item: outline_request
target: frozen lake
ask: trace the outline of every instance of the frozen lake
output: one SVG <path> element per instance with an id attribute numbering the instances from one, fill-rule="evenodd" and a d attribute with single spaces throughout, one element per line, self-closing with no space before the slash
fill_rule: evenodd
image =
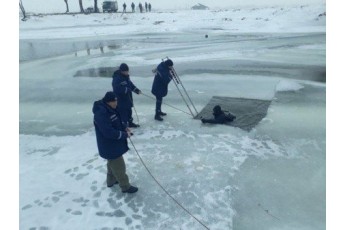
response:
<path id="1" fill-rule="evenodd" d="M 113 40 L 103 40 L 103 43 L 117 45 L 117 49 L 111 49 L 104 47 L 104 54 L 98 49 L 92 49 L 89 57 L 86 50 L 77 51 L 77 58 L 74 53 L 64 56 L 22 63 L 20 67 L 20 100 L 24 113 L 20 112 L 21 120 L 20 129 L 22 133 L 60 134 L 79 134 L 89 129 L 91 113 L 81 108 L 87 108 L 95 99 L 95 95 L 102 95 L 102 91 L 111 89 L 111 79 L 104 79 L 92 73 L 103 67 L 116 68 L 116 63 L 127 62 L 131 67 L 132 80 L 146 93 L 150 94 L 153 75 L 151 71 L 161 59 L 170 56 L 177 63 L 175 70 L 183 77 L 185 84 L 197 85 L 196 89 L 191 89 L 191 95 L 197 105 L 202 108 L 213 95 L 266 99 L 270 100 L 274 97 L 275 89 L 279 77 L 290 79 L 309 80 L 320 82 L 325 82 L 325 65 L 324 61 L 325 49 L 325 33 L 305 34 L 248 34 L 214 35 L 210 38 L 204 38 L 203 34 L 193 35 L 180 33 L 167 35 L 147 34 L 144 39 L 139 36 L 125 40 L 119 39 L 118 43 Z M 232 79 L 237 82 L 248 78 L 248 83 L 241 87 L 248 87 L 249 91 L 244 88 L 239 91 L 238 86 L 230 83 L 226 86 L 217 84 L 216 77 L 223 81 Z M 78 122 L 71 123 L 69 114 L 59 113 L 61 106 L 74 114 L 78 114 Z M 136 98 L 138 105 L 153 104 L 146 97 Z M 256 92 L 251 91 L 258 81 L 264 86 Z M 45 102 L 45 111 L 37 110 L 37 106 Z M 78 71 L 82 71 L 81 77 L 74 77 Z M 40 40 L 35 42 L 33 46 L 42 45 Z M 177 101 L 181 99 L 177 96 L 169 99 Z M 257 79 L 259 75 L 262 79 L 249 82 L 252 78 Z M 202 91 L 203 95 L 199 96 L 197 90 Z M 54 43 L 50 41 L 50 47 L 54 47 Z M 173 95 L 174 88 L 170 87 Z M 105 77 L 111 78 L 111 74 Z M 52 72 L 55 68 L 59 70 Z"/>
<path id="2" fill-rule="evenodd" d="M 282 32 L 256 31 L 252 32 L 234 31 L 221 25 L 205 26 L 200 28 L 187 29 L 182 28 L 171 31 L 130 31 L 130 35 L 120 34 L 58 38 L 52 37 L 51 27 L 45 27 L 34 36 L 35 28 L 21 27 L 20 52 L 20 224 L 21 229 L 202 229 L 201 225 L 174 203 L 155 183 L 142 165 L 132 147 L 125 157 L 130 181 L 139 187 L 139 192 L 133 196 L 123 195 L 117 187 L 109 189 L 105 184 L 105 161 L 98 156 L 91 110 L 94 101 L 100 99 L 106 91 L 111 90 L 111 76 L 97 74 L 99 69 L 112 69 L 125 61 L 129 66 L 132 81 L 146 94 L 150 95 L 153 78 L 152 70 L 167 55 L 174 61 L 176 69 L 199 112 L 213 96 L 271 100 L 267 115 L 251 132 L 232 127 L 219 125 L 205 125 L 182 112 L 163 105 L 163 110 L 169 114 L 162 123 L 153 120 L 155 101 L 143 96 L 133 95 L 138 118 L 134 113 L 134 120 L 139 122 L 141 127 L 134 130 L 133 143 L 150 170 L 168 191 L 185 207 L 211 229 L 288 229 L 313 230 L 326 228 L 326 103 L 325 48 L 326 33 L 318 30 L 305 32 L 297 31 Z M 169 84 L 169 93 L 164 102 L 187 111 L 174 85 Z M 67 34 L 67 27 L 56 25 L 55 34 Z M 84 30 L 93 27 L 81 26 Z"/>

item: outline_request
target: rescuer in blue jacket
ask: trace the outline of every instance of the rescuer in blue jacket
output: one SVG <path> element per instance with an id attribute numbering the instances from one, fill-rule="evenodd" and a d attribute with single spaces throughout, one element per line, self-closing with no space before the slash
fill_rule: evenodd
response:
<path id="1" fill-rule="evenodd" d="M 111 187 L 115 184 L 119 184 L 123 193 L 134 193 L 138 191 L 138 188 L 131 185 L 126 172 L 126 166 L 122 155 L 129 151 L 127 139 L 131 134 L 130 130 L 122 123 L 120 115 L 116 108 L 117 106 L 117 96 L 112 92 L 107 92 L 102 100 L 95 101 L 92 109 L 94 116 L 94 123 L 98 148 L 100 156 L 107 160 L 107 186 Z"/>
<path id="2" fill-rule="evenodd" d="M 129 68 L 127 64 L 126 63 L 122 63 L 119 68 L 119 69 L 115 71 L 112 77 L 113 78 L 112 83 L 113 91 L 118 97 L 118 110 L 120 113 L 122 119 L 126 124 L 128 121 L 128 127 L 132 127 L 134 128 L 139 127 L 139 125 L 134 123 L 133 121 L 132 112 L 132 107 L 134 106 L 133 101 L 132 91 L 136 93 L 136 94 L 140 94 L 141 92 L 133 83 L 130 79 L 129 72 Z"/>
<path id="3" fill-rule="evenodd" d="M 173 61 L 169 59 L 165 61 L 160 63 L 157 67 L 156 72 L 152 86 L 152 90 L 151 91 L 156 97 L 156 104 L 155 115 L 154 119 L 159 121 L 163 121 L 163 118 L 160 117 L 163 116 L 167 115 L 167 114 L 161 111 L 161 107 L 163 99 L 167 94 L 168 92 L 168 85 L 172 79 L 173 77 L 170 72 L 173 66 Z"/>

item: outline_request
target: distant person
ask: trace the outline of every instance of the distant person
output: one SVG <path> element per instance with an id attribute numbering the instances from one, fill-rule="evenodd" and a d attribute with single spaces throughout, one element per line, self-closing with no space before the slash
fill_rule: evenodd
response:
<path id="1" fill-rule="evenodd" d="M 126 3 L 124 3 L 123 6 L 123 11 L 125 14 L 126 10 Z"/>
<path id="2" fill-rule="evenodd" d="M 129 151 L 127 139 L 131 134 L 130 130 L 123 125 L 117 109 L 117 100 L 116 95 L 112 92 L 107 92 L 102 100 L 95 101 L 93 105 L 94 123 L 98 150 L 101 157 L 107 160 L 107 177 L 106 179 L 107 187 L 111 187 L 118 183 L 123 193 L 134 193 L 138 191 L 138 188 L 131 185 L 126 172 L 126 167 L 124 159 L 122 155 Z"/>
<path id="3" fill-rule="evenodd" d="M 132 9 L 132 13 L 136 12 L 135 11 L 135 5 L 132 1 L 131 7 Z"/>
<path id="4" fill-rule="evenodd" d="M 203 118 L 201 119 L 202 123 L 220 124 L 223 124 L 227 122 L 231 122 L 236 119 L 236 118 L 237 117 L 230 113 L 226 114 L 225 113 L 218 104 L 213 109 L 213 113 L 214 119 L 207 119 Z"/>
<path id="5" fill-rule="evenodd" d="M 173 77 L 170 72 L 173 66 L 173 61 L 169 59 L 167 59 L 167 60 L 160 63 L 155 71 L 155 75 L 153 83 L 151 92 L 156 98 L 156 102 L 155 115 L 154 119 L 159 121 L 163 121 L 163 118 L 160 116 L 164 116 L 168 114 L 162 112 L 161 107 L 163 99 L 167 94 L 168 92 L 168 85 L 172 79 Z"/>
<path id="6" fill-rule="evenodd" d="M 132 82 L 130 79 L 129 72 L 129 68 L 127 64 L 126 63 L 122 63 L 119 68 L 119 69 L 115 71 L 112 77 L 113 78 L 112 83 L 113 90 L 116 95 L 117 93 L 118 99 L 118 110 L 123 121 L 129 127 L 135 128 L 139 127 L 139 125 L 134 123 L 133 121 L 132 112 L 132 107 L 134 106 L 133 101 L 132 91 L 136 93 L 136 94 L 140 94 L 141 92 Z"/>
<path id="7" fill-rule="evenodd" d="M 148 6 L 149 12 L 151 12 L 151 3 L 149 3 Z"/>
<path id="8" fill-rule="evenodd" d="M 146 1 L 145 3 L 145 7 L 146 13 L 148 10 L 148 5 Z"/>
<path id="9" fill-rule="evenodd" d="M 143 7 L 140 1 L 139 5 L 140 13 L 144 12 L 143 11 Z"/>

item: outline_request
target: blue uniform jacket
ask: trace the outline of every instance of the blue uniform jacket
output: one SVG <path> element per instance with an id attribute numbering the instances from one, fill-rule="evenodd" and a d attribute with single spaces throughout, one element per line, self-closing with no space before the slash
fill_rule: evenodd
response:
<path id="1" fill-rule="evenodd" d="M 152 94 L 153 94 L 158 97 L 164 97 L 167 95 L 168 91 L 168 85 L 172 79 L 172 77 L 170 73 L 169 68 L 164 62 L 162 62 L 158 65 L 156 74 L 154 78 L 154 80 L 152 86 L 152 91 L 151 89 Z"/>
<path id="2" fill-rule="evenodd" d="M 120 70 L 116 70 L 118 71 L 115 71 L 112 77 L 113 78 L 112 82 L 113 92 L 117 95 L 118 99 L 118 105 L 117 105 L 119 110 L 124 109 L 129 109 L 133 107 L 133 102 L 132 91 L 133 91 L 138 94 L 140 90 L 133 84 L 129 77 L 129 76 L 122 75 Z"/>
<path id="3" fill-rule="evenodd" d="M 96 134 L 97 144 L 100 156 L 106 159 L 115 159 L 121 156 L 129 150 L 128 145 L 127 138 L 128 136 L 123 125 L 120 117 L 117 111 L 109 106 L 101 100 L 94 102 L 93 108 L 92 110 L 94 114 L 94 123 Z"/>

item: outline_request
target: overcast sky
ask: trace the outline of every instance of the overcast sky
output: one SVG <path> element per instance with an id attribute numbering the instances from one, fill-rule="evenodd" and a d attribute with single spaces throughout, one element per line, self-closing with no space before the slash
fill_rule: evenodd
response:
<path id="1" fill-rule="evenodd" d="M 232 8 L 240 6 L 265 6 L 269 5 L 276 6 L 296 5 L 313 4 L 325 3 L 325 0 L 239 0 L 174 0 L 146 0 L 147 3 L 151 3 L 153 9 L 188 9 L 192 6 L 198 3 L 204 4 L 212 9 L 225 8 Z M 63 12 L 66 10 L 66 6 L 64 0 L 21 0 L 27 12 Z M 138 5 L 140 1 L 143 5 L 145 2 L 145 0 L 121 0 L 117 2 L 121 11 L 122 9 L 122 5 L 125 1 L 127 5 L 128 10 L 132 1 L 137 5 Z M 73 12 L 79 11 L 78 0 L 68 0 L 70 11 Z M 91 6 L 93 6 L 94 0 L 83 0 L 83 4 L 84 8 Z M 103 0 L 98 0 L 99 7 L 101 7 Z"/>

